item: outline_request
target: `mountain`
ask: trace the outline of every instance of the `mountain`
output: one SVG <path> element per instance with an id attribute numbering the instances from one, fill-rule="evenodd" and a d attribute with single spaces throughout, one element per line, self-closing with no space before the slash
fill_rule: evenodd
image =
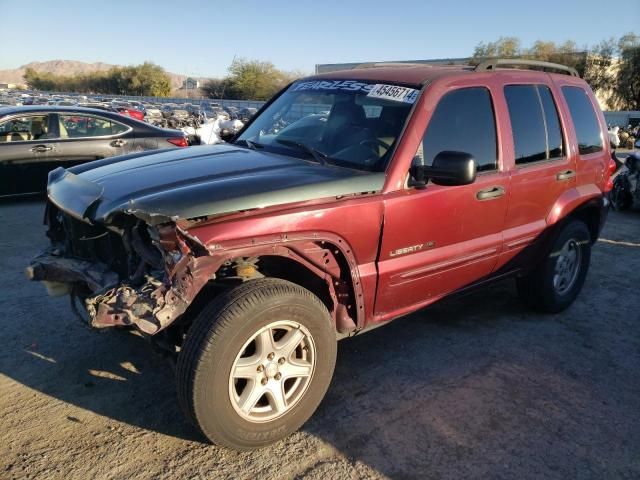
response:
<path id="1" fill-rule="evenodd" d="M 0 70 L 0 83 L 7 83 L 24 84 L 23 76 L 27 68 L 32 68 L 37 71 L 48 72 L 58 75 L 72 76 L 73 75 L 109 70 L 110 68 L 120 66 L 99 62 L 91 63 L 69 60 L 53 60 L 42 62 L 32 62 L 15 69 Z M 188 77 L 185 75 L 167 72 L 171 80 L 171 84 L 174 89 L 181 88 L 183 81 Z M 202 82 L 207 78 L 196 78 Z"/>

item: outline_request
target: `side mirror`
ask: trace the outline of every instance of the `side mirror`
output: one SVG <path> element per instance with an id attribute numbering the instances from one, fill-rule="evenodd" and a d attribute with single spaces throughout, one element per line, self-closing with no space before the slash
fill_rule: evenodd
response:
<path id="1" fill-rule="evenodd" d="M 446 186 L 466 185 L 475 182 L 477 171 L 476 163 L 471 154 L 465 152 L 449 151 L 441 151 L 434 159 L 432 166 L 421 165 L 417 164 L 412 166 L 410 172 L 412 178 L 408 185 L 420 188 L 425 186 L 429 179 L 435 184 Z"/>

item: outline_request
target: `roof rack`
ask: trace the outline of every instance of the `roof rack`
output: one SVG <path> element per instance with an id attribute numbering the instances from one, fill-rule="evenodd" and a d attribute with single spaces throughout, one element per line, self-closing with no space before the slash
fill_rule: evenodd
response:
<path id="1" fill-rule="evenodd" d="M 520 59 L 490 59 L 482 62 L 475 67 L 475 71 L 486 71 L 495 70 L 499 67 L 504 65 L 511 66 L 521 66 L 538 67 L 544 71 L 547 69 L 551 69 L 564 72 L 572 76 L 579 77 L 577 70 L 575 68 L 560 64 L 543 61 Z"/>

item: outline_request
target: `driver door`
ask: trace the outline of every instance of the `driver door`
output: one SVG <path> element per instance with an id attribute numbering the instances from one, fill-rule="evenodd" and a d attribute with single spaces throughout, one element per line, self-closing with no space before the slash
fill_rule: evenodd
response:
<path id="1" fill-rule="evenodd" d="M 376 315 L 382 318 L 389 317 L 420 305 L 424 305 L 482 278 L 492 272 L 502 247 L 502 233 L 508 201 L 509 175 L 503 171 L 499 159 L 495 117 L 491 93 L 486 87 L 471 87 L 451 90 L 440 98 L 428 124 L 414 161 L 430 165 L 438 152 L 450 150 L 470 153 L 476 161 L 478 173 L 475 183 L 461 186 L 442 186 L 429 183 L 423 188 L 406 188 L 390 194 L 385 201 L 385 215 L 378 267 L 379 279 L 375 309 Z"/>

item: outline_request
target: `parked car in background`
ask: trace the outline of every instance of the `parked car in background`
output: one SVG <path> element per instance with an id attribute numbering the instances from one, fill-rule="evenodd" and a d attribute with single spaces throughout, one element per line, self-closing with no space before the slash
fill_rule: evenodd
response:
<path id="1" fill-rule="evenodd" d="M 179 107 L 175 104 L 171 103 L 166 103 L 165 105 L 164 103 L 160 109 L 163 117 L 167 119 L 173 115 L 173 111 Z"/>
<path id="2" fill-rule="evenodd" d="M 138 109 L 128 106 L 127 107 L 115 105 L 113 108 L 114 110 L 122 115 L 126 116 L 142 121 L 144 120 L 144 113 Z"/>
<path id="3" fill-rule="evenodd" d="M 240 119 L 238 114 L 239 110 L 237 107 L 231 106 L 227 106 L 223 108 L 227 113 L 229 115 L 229 119 L 232 120 L 236 120 Z"/>
<path id="4" fill-rule="evenodd" d="M 145 121 L 152 124 L 156 124 L 162 122 L 163 118 L 162 114 L 160 109 L 151 105 L 145 106 Z"/>
<path id="5" fill-rule="evenodd" d="M 188 146 L 182 131 L 161 129 L 114 112 L 78 107 L 44 106 L 23 106 L 19 107 L 0 107 L 0 196 L 41 192 L 45 191 L 48 172 L 59 166 L 67 167 L 93 160 L 147 150 L 183 147 Z"/>
<path id="6" fill-rule="evenodd" d="M 251 119 L 257 112 L 257 108 L 243 108 L 238 111 L 238 119 L 244 123 L 248 123 Z"/>
<path id="7" fill-rule="evenodd" d="M 47 102 L 47 105 L 68 106 L 73 106 L 77 105 L 77 103 L 69 100 L 54 100 Z"/>
<path id="8" fill-rule="evenodd" d="M 86 103 L 82 103 L 78 104 L 78 107 L 99 109 L 112 112 L 116 112 L 116 111 L 111 105 L 107 103 L 95 102 L 88 102 Z"/>
<path id="9" fill-rule="evenodd" d="M 128 101 L 128 104 L 135 109 L 141 111 L 144 115 L 145 111 L 145 107 L 142 102 L 136 101 L 130 101 L 132 100 Z"/>

